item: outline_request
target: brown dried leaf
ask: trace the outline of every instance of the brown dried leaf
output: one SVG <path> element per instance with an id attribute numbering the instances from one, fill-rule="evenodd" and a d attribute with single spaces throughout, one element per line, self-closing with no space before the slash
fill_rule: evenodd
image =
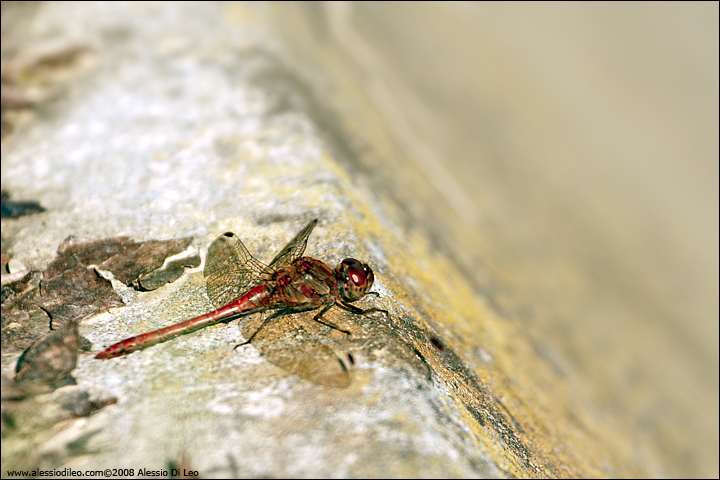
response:
<path id="1" fill-rule="evenodd" d="M 198 258 L 182 259 L 171 263 L 165 272 L 154 277 L 152 271 L 163 265 L 166 257 L 182 251 L 192 242 L 192 238 L 137 243 L 126 237 L 120 237 L 91 241 L 69 237 L 59 246 L 57 256 L 44 271 L 38 289 L 37 272 L 31 273 L 17 281 L 3 286 L 2 333 L 2 349 L 23 350 L 32 341 L 47 332 L 50 325 L 56 330 L 71 321 L 79 321 L 86 317 L 108 309 L 125 305 L 114 290 L 110 281 L 100 276 L 92 266 L 96 265 L 111 272 L 121 281 L 146 290 L 160 286 L 179 277 L 182 273 L 180 266 L 197 266 Z"/>
<path id="2" fill-rule="evenodd" d="M 16 369 L 15 381 L 19 383 L 28 382 L 56 386 L 61 382 L 67 383 L 69 374 L 76 366 L 79 338 L 77 321 L 69 321 L 61 329 L 52 331 L 26 349 L 18 361 Z"/>
<path id="3" fill-rule="evenodd" d="M 199 266 L 201 262 L 199 253 L 192 256 L 179 259 L 169 262 L 162 268 L 141 276 L 133 282 L 133 286 L 138 289 L 144 291 L 151 291 L 175 280 L 181 276 L 186 268 L 195 268 Z"/>
<path id="4" fill-rule="evenodd" d="M 54 261 L 47 267 L 44 274 L 47 281 L 61 274 L 65 271 L 78 265 L 88 266 L 91 265 L 99 265 L 116 255 L 124 253 L 130 249 L 137 248 L 137 244 L 127 237 L 118 237 L 103 239 L 95 241 L 88 241 L 85 239 L 69 236 L 58 248 L 58 255 Z"/>
<path id="5" fill-rule="evenodd" d="M 166 258 L 182 251 L 192 242 L 192 238 L 175 239 L 164 241 L 153 240 L 137 243 L 126 237 L 119 237 L 89 242 L 83 242 L 71 237 L 66 240 L 58 249 L 58 258 L 46 269 L 41 288 L 43 292 L 43 299 L 42 307 L 53 317 L 53 324 L 62 323 L 68 319 L 80 319 L 112 307 L 123 306 L 122 301 L 113 289 L 111 283 L 88 266 L 97 264 L 100 269 L 109 271 L 120 281 L 128 285 L 133 285 L 141 275 L 146 275 L 162 266 Z"/>
<path id="6" fill-rule="evenodd" d="M 40 285 L 41 297 L 36 303 L 49 314 L 53 322 L 54 329 L 70 320 L 78 320 L 102 310 L 123 305 L 122 301 L 113 288 L 111 282 L 100 276 L 93 270 L 79 260 L 77 256 L 64 254 L 61 246 L 55 259 L 44 272 L 44 278 Z"/>
<path id="7" fill-rule="evenodd" d="M 50 316 L 37 305 L 39 295 L 38 286 L 42 273 L 35 271 L 30 271 L 16 281 L 2 286 L 2 328 L 1 335 L 3 352 L 21 351 L 49 330 Z M 3 282 L 8 277 L 4 275 Z"/>
<path id="8" fill-rule="evenodd" d="M 116 255 L 103 262 L 100 266 L 101 269 L 111 271 L 117 279 L 130 286 L 138 277 L 146 275 L 162 266 L 166 258 L 181 252 L 187 248 L 194 239 L 190 237 L 188 238 L 174 239 L 163 241 L 154 240 L 128 245 L 122 255 Z"/>
<path id="9" fill-rule="evenodd" d="M 37 287 L 41 277 L 41 271 L 26 270 L 22 272 L 18 272 L 19 275 L 11 282 L 6 282 L 6 279 L 12 275 L 4 275 L 2 281 L 2 292 L 0 296 L 1 302 L 4 303 L 9 300 L 17 300 L 18 298 L 27 294 L 33 289 Z"/>

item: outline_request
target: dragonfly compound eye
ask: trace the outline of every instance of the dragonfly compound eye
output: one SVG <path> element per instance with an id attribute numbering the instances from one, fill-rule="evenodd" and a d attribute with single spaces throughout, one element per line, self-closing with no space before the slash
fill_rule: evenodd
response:
<path id="1" fill-rule="evenodd" d="M 372 286 L 374 279 L 373 273 L 369 266 L 354 259 L 344 259 L 338 269 L 341 282 L 341 293 L 344 300 L 351 302 L 359 299 L 367 293 Z"/>

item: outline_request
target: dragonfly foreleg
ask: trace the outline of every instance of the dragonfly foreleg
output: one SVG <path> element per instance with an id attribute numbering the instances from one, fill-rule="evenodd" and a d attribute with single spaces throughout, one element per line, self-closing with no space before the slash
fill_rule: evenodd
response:
<path id="1" fill-rule="evenodd" d="M 389 315 L 389 312 L 386 310 L 378 308 L 372 308 L 364 310 L 357 307 L 353 305 L 343 302 L 337 305 L 353 314 L 363 315 L 375 312 L 381 312 L 385 314 L 385 315 Z M 369 293 L 374 293 L 373 291 Z"/>
<path id="2" fill-rule="evenodd" d="M 284 308 L 266 318 L 265 318 L 259 328 L 245 341 L 235 346 L 234 349 L 237 349 L 238 347 L 246 345 L 252 342 L 253 339 L 266 324 L 272 319 L 284 314 L 291 312 L 291 309 Z"/>
<path id="3" fill-rule="evenodd" d="M 349 331 L 342 329 L 333 324 L 329 322 L 323 321 L 321 318 L 326 312 L 336 304 L 334 301 L 326 306 L 317 314 L 312 318 L 319 323 L 344 333 L 350 335 Z"/>
<path id="4" fill-rule="evenodd" d="M 249 339 L 235 346 L 234 349 L 251 343 L 254 338 L 265 326 L 269 321 L 279 316 L 311 310 L 312 310 L 318 307 L 303 307 L 301 308 L 282 308 L 277 312 L 265 318 L 259 328 L 251 335 Z M 248 312 L 251 313 L 257 313 L 255 312 Z"/>

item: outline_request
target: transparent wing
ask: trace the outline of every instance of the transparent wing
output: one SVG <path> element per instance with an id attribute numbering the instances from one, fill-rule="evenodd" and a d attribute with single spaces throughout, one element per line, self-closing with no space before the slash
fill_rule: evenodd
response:
<path id="1" fill-rule="evenodd" d="M 317 219 L 314 219 L 305 226 L 275 257 L 270 263 L 266 269 L 267 274 L 281 267 L 290 263 L 297 258 L 301 257 L 303 254 L 307 245 L 308 237 L 317 223 Z"/>
<path id="2" fill-rule="evenodd" d="M 254 258 L 237 236 L 229 231 L 213 241 L 208 250 L 204 272 L 206 279 L 207 294 L 217 309 L 236 300 L 248 290 L 263 281 L 268 267 Z"/>
<path id="3" fill-rule="evenodd" d="M 322 333 L 327 328 L 311 320 L 313 312 L 287 314 L 272 320 L 258 331 L 262 318 L 244 321 L 240 325 L 246 339 L 257 332 L 251 343 L 266 360 L 288 372 L 322 385 L 343 388 L 349 386 L 350 382 L 347 360 L 343 360 L 343 356 L 320 340 L 327 336 Z"/>

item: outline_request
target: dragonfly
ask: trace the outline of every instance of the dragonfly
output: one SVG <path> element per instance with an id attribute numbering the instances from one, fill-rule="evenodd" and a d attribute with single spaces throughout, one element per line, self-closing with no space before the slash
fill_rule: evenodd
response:
<path id="1" fill-rule="evenodd" d="M 266 265 L 252 256 L 239 238 L 231 232 L 225 233 L 213 241 L 208 250 L 204 272 L 207 293 L 216 310 L 176 324 L 126 339 L 112 345 L 96 355 L 96 359 L 109 359 L 135 352 L 211 325 L 256 313 L 273 311 L 256 329 L 248 325 L 242 331 L 247 340 L 236 347 L 252 343 L 273 363 L 291 372 L 321 384 L 346 388 L 350 383 L 347 364 L 335 350 L 318 339 L 318 335 L 306 335 L 313 330 L 309 325 L 321 325 L 348 335 L 351 333 L 322 318 L 334 306 L 355 314 L 364 315 L 376 312 L 388 314 L 386 310 L 377 308 L 361 309 L 351 304 L 367 295 L 380 296 L 370 290 L 374 282 L 374 273 L 368 265 L 353 258 L 346 258 L 333 269 L 322 261 L 311 257 L 303 256 L 309 236 L 318 222 L 314 218 Z M 308 323 L 309 312 L 317 311 Z M 346 354 L 345 359 L 353 362 L 352 355 Z M 294 314 L 304 314 L 299 322 Z"/>

